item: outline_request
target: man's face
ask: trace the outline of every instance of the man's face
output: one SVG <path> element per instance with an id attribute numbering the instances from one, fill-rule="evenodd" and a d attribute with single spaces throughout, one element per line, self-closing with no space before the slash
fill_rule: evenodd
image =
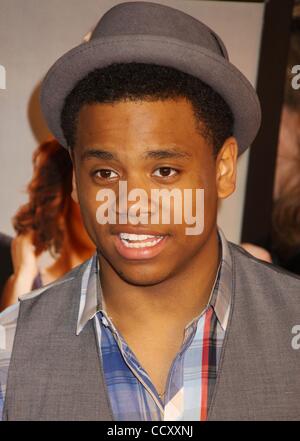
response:
<path id="1" fill-rule="evenodd" d="M 186 99 L 178 100 L 121 102 L 110 104 L 97 104 L 85 105 L 79 113 L 74 151 L 75 172 L 73 198 L 79 201 L 85 225 L 89 235 L 100 251 L 101 255 L 122 278 L 128 282 L 139 285 L 152 285 L 168 279 L 180 271 L 203 250 L 208 239 L 215 227 L 216 221 L 220 168 L 212 153 L 212 148 L 200 134 L 192 106 Z M 151 224 L 151 219 L 149 214 L 149 224 L 118 224 L 119 181 L 127 181 L 127 192 L 137 188 L 145 190 L 150 199 L 152 189 L 180 190 L 191 189 L 195 200 L 195 189 L 204 189 L 204 231 L 198 235 L 186 235 L 186 228 L 190 226 L 183 221 L 180 225 L 174 223 L 173 214 L 174 204 L 171 204 L 171 222 L 167 224 Z M 117 224 L 100 225 L 95 217 L 100 203 L 96 198 L 98 192 L 103 189 L 112 189 L 116 195 L 117 213 Z M 125 236 L 120 233 L 155 236 L 142 241 L 135 240 L 133 236 Z M 136 202 L 127 202 L 129 209 Z"/>

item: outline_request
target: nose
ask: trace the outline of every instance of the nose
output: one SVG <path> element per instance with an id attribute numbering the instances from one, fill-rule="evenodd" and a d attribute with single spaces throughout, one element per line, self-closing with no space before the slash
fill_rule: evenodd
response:
<path id="1" fill-rule="evenodd" d="M 149 216 L 151 216 L 151 191 L 149 183 L 144 178 L 130 176 L 125 181 L 119 181 L 119 188 L 118 195 L 116 195 L 116 212 L 119 217 L 120 223 L 137 223 L 132 220 L 138 216 L 141 223 L 147 224 Z"/>

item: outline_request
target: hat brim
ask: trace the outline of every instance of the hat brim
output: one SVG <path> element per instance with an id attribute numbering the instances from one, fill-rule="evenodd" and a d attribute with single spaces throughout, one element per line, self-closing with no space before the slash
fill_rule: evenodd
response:
<path id="1" fill-rule="evenodd" d="M 108 37 L 101 37 L 80 45 L 63 55 L 52 67 L 47 74 L 42 84 L 41 93 L 41 107 L 49 128 L 62 146 L 69 148 L 66 141 L 61 128 L 61 113 L 64 105 L 65 99 L 77 83 L 93 70 L 107 66 L 113 63 L 151 63 L 175 68 L 198 78 L 210 86 L 223 97 L 232 110 L 234 117 L 234 135 L 237 140 L 239 148 L 239 155 L 251 145 L 258 131 L 261 121 L 261 108 L 255 90 L 248 80 L 236 67 L 223 57 L 219 56 L 207 49 L 172 38 L 139 34 Z"/>

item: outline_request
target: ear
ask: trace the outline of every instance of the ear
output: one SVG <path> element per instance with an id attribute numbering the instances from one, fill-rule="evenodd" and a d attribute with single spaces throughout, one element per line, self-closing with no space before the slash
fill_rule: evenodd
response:
<path id="1" fill-rule="evenodd" d="M 236 139 L 233 137 L 229 137 L 224 143 L 217 156 L 216 163 L 216 183 L 218 195 L 219 198 L 226 198 L 233 193 L 236 187 L 237 156 L 238 154 L 238 145 Z"/>
<path id="2" fill-rule="evenodd" d="M 76 179 L 75 172 L 74 168 L 73 167 L 72 178 L 72 191 L 71 196 L 74 201 L 74 202 L 79 203 L 77 189 Z"/>

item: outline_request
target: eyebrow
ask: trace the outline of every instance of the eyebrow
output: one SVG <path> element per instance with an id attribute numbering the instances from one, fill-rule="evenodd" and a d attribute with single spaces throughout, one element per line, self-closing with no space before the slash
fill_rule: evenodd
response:
<path id="1" fill-rule="evenodd" d="M 146 159 L 159 159 L 174 158 L 178 158 L 188 160 L 192 158 L 191 154 L 187 152 L 172 148 L 173 149 L 155 150 L 150 150 L 145 152 L 142 156 Z M 92 149 L 87 149 L 82 153 L 81 158 L 82 161 L 94 158 L 98 159 L 107 160 L 114 160 L 119 161 L 118 155 L 106 150 Z"/>
<path id="2" fill-rule="evenodd" d="M 80 158 L 81 160 L 82 161 L 94 158 L 98 159 L 109 160 L 118 160 L 118 156 L 109 151 L 96 149 L 88 149 L 83 152 Z"/>
<path id="3" fill-rule="evenodd" d="M 152 150 L 145 152 L 143 156 L 147 159 L 157 159 L 174 158 L 191 159 L 192 155 L 190 153 L 176 149 L 172 149 L 156 150 Z"/>

